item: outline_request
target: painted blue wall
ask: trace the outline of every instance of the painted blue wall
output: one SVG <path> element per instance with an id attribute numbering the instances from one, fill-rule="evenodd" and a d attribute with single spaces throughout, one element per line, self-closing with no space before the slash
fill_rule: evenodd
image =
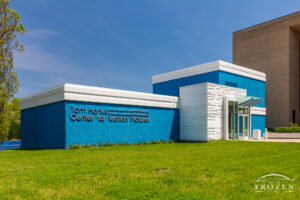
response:
<path id="1" fill-rule="evenodd" d="M 265 131 L 265 116 L 259 115 L 251 115 L 251 136 L 253 136 L 253 130 L 256 129 L 260 129 L 261 131 L 261 136 L 263 136 L 263 134 Z"/>
<path id="2" fill-rule="evenodd" d="M 179 134 L 178 132 L 179 128 L 178 113 L 179 113 L 178 109 L 157 108 L 151 107 L 132 106 L 124 105 L 105 104 L 84 102 L 66 101 L 65 105 L 66 115 L 66 148 L 71 144 L 81 144 L 120 143 L 129 143 L 129 144 L 145 142 L 150 142 L 154 140 L 162 140 L 179 139 Z M 96 120 L 96 114 L 93 121 L 72 121 L 70 118 L 72 111 L 71 106 L 78 108 L 84 108 L 87 112 L 88 108 L 105 110 L 112 109 L 139 110 L 148 111 L 150 123 L 141 123 L 128 120 L 128 122 L 112 122 L 108 120 L 108 115 L 100 115 L 106 118 L 104 122 L 100 122 Z M 90 113 L 89 116 L 93 116 Z"/>
<path id="3" fill-rule="evenodd" d="M 247 95 L 249 96 L 262 97 L 265 101 L 265 82 L 250 78 L 230 73 L 222 71 L 213 71 L 215 72 L 210 72 L 202 74 L 177 79 L 153 84 L 153 94 L 159 94 L 175 96 L 179 96 L 179 87 L 207 82 L 215 83 L 222 85 L 228 85 L 227 81 L 228 82 L 235 85 L 236 84 L 238 88 L 247 89 Z M 265 107 L 265 102 L 263 101 L 261 104 L 257 105 L 257 107 Z"/>
<path id="4" fill-rule="evenodd" d="M 67 101 L 60 102 L 27 109 L 21 111 L 21 118 L 22 122 L 21 129 L 21 134 L 22 148 L 68 148 L 70 144 L 89 144 L 122 143 L 127 143 L 131 144 L 135 143 L 156 141 L 163 140 L 167 141 L 171 139 L 175 140 L 179 139 L 179 110 L 177 109 L 160 108 L 137 106 L 131 106 L 83 102 Z M 70 117 L 72 113 L 72 108 L 85 108 L 87 112 L 89 108 L 106 110 L 111 109 L 117 109 L 145 111 L 149 111 L 149 123 L 143 123 L 131 121 L 129 116 L 128 122 L 112 122 L 108 120 L 108 115 L 99 115 L 106 118 L 104 122 L 97 121 L 97 115 L 86 113 L 89 116 L 94 116 L 94 121 L 72 121 Z M 80 115 L 85 115 L 82 112 Z"/>
<path id="5" fill-rule="evenodd" d="M 22 148 L 65 148 L 65 102 L 58 102 L 56 103 L 50 104 L 36 107 L 27 109 L 21 111 L 21 144 Z"/>
<path id="6" fill-rule="evenodd" d="M 153 84 L 153 92 L 154 94 L 158 94 L 174 96 L 179 96 L 179 89 L 180 87 L 189 85 L 207 82 L 215 83 L 218 84 L 219 82 L 219 72 L 217 71 L 213 71 L 215 72 L 210 72 L 202 74 L 177 79 Z"/>
<path id="7" fill-rule="evenodd" d="M 235 83 L 237 86 L 237 88 L 247 89 L 247 96 L 253 96 L 263 98 L 261 99 L 265 100 L 265 82 L 263 81 L 258 80 L 242 76 L 226 72 L 222 71 L 219 71 L 219 84 L 224 85 L 225 85 L 226 81 L 228 82 Z M 263 101 L 263 102 L 255 106 L 258 107 L 265 107 L 265 101 Z"/>

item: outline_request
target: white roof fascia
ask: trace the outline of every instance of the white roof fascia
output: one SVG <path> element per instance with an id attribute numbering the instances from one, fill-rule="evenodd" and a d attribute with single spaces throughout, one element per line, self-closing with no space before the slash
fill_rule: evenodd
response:
<path id="1" fill-rule="evenodd" d="M 244 67 L 230 63 L 223 61 L 220 60 L 212 62 L 203 64 L 190 67 L 174 71 L 153 76 L 152 79 L 152 84 L 168 81 L 186 77 L 194 76 L 195 75 L 202 74 L 214 71 L 223 71 L 250 78 L 262 81 L 266 81 L 266 74 L 261 72 Z"/>
<path id="2" fill-rule="evenodd" d="M 66 84 L 68 83 L 62 85 L 22 98 L 20 102 L 20 108 L 21 110 L 57 102 L 66 100 L 73 101 L 90 102 L 99 103 L 116 104 L 125 105 L 146 106 L 151 107 L 174 108 L 179 108 L 178 97 L 139 92 L 112 89 L 99 87 L 88 86 L 72 84 Z"/>

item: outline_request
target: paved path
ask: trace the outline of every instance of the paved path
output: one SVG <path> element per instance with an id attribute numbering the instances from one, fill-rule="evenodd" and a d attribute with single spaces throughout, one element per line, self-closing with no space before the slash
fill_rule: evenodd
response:
<path id="1" fill-rule="evenodd" d="M 289 142 L 296 143 L 300 143 L 300 139 L 266 139 L 256 140 L 252 139 L 248 141 L 261 142 Z"/>

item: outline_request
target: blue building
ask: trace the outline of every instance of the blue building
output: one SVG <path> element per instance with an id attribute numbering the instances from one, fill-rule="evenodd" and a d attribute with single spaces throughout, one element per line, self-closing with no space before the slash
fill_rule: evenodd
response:
<path id="1" fill-rule="evenodd" d="M 265 117 L 266 113 L 265 104 L 265 86 L 266 76 L 264 73 L 253 70 L 226 62 L 222 61 L 213 62 L 182 69 L 164 74 L 157 75 L 153 77 L 153 93 L 158 94 L 171 95 L 180 97 L 180 139 L 197 140 L 230 139 L 247 139 L 253 137 L 253 130 L 256 129 L 260 130 L 262 136 L 265 130 Z M 202 96 L 209 97 L 209 91 L 214 97 L 218 96 L 222 102 L 217 106 L 215 100 L 207 98 L 202 100 L 203 105 L 207 110 L 201 110 L 199 106 L 195 106 Z M 197 91 L 199 91 L 200 87 L 204 87 L 204 83 L 211 83 L 210 88 L 215 84 L 215 90 L 208 90 L 201 95 L 196 96 Z M 197 136 L 185 137 L 186 134 L 198 134 L 205 127 L 203 137 Z M 193 107 L 189 114 L 183 116 L 185 109 Z M 216 89 L 225 91 L 217 94 Z M 199 123 L 199 121 L 203 122 L 207 121 L 207 125 Z M 189 94 L 184 93 L 188 90 L 192 90 Z M 196 121 L 186 120 L 188 119 L 197 119 Z M 192 105 L 184 104 L 188 101 Z M 213 114 L 209 113 L 208 106 Z M 196 83 L 199 89 L 195 88 Z M 214 103 L 214 107 L 209 105 Z M 187 124 L 193 124 L 188 127 Z M 199 126 L 197 129 L 193 126 Z M 235 91 L 235 95 L 231 93 Z M 198 117 L 202 116 L 198 121 Z M 200 111 L 197 113 L 194 111 Z"/>
<path id="2" fill-rule="evenodd" d="M 147 141 L 176 139 L 179 124 L 177 116 L 179 112 L 178 101 L 177 97 L 168 96 L 112 89 L 103 88 L 70 84 L 65 84 L 25 98 L 21 100 L 21 139 L 23 148 L 67 148 L 73 144 L 92 144 L 121 143 L 139 143 Z"/>
<path id="3" fill-rule="evenodd" d="M 251 139 L 257 131 L 263 134 L 265 127 L 265 117 L 266 111 L 264 102 L 265 96 L 265 84 L 266 78 L 265 74 L 226 62 L 218 61 L 158 75 L 153 77 L 153 94 L 70 84 L 65 84 L 21 99 L 21 139 L 23 148 L 67 148 L 73 144 L 77 144 L 136 143 L 166 140 L 177 140 L 206 141 L 220 139 Z"/>

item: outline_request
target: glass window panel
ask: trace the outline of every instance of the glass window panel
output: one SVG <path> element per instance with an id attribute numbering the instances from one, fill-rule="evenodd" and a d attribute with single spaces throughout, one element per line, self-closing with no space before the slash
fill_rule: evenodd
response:
<path id="1" fill-rule="evenodd" d="M 248 129 L 249 131 L 248 122 L 248 116 L 246 116 L 244 117 L 245 129 L 245 133 L 244 131 L 246 137 L 247 135 L 248 137 Z"/>
<path id="2" fill-rule="evenodd" d="M 239 114 L 235 113 L 235 128 L 234 135 L 234 139 L 238 139 L 238 115 Z"/>
<path id="3" fill-rule="evenodd" d="M 229 101 L 228 104 L 229 108 L 228 106 L 228 131 L 229 136 L 228 134 L 229 139 L 234 139 L 234 132 L 235 128 L 234 123 L 235 119 L 234 121 L 234 114 L 235 106 L 234 108 L 235 104 L 234 106 L 235 103 L 231 101 Z"/>
<path id="4" fill-rule="evenodd" d="M 243 121 L 243 116 L 239 116 L 239 136 L 243 136 L 243 128 L 244 130 Z"/>

